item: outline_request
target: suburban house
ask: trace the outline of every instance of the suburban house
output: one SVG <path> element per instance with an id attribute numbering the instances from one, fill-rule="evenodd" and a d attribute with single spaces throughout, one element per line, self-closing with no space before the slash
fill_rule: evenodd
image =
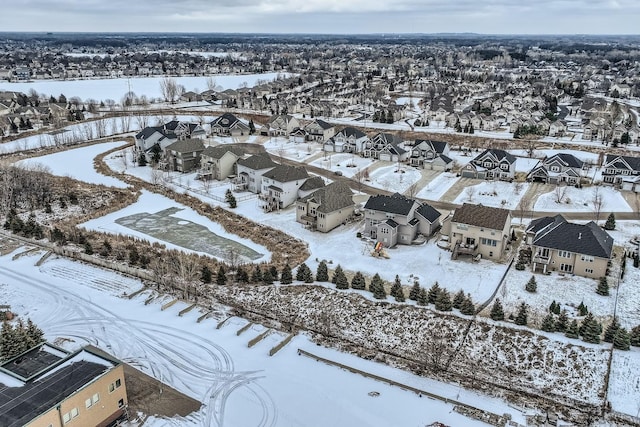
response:
<path id="1" fill-rule="evenodd" d="M 541 160 L 527 175 L 527 181 L 538 182 L 542 182 L 550 184 L 555 184 L 566 183 L 571 185 L 578 184 L 584 175 L 588 165 L 571 154 L 565 153 L 559 153 Z"/>
<path id="2" fill-rule="evenodd" d="M 515 176 L 515 167 L 516 157 L 504 150 L 498 149 L 486 149 L 470 162 L 461 169 L 461 177 L 484 179 L 490 180 L 494 179 L 507 180 L 513 180 Z"/>
<path id="3" fill-rule="evenodd" d="M 72 353 L 47 343 L 42 343 L 0 365 L 0 424 L 4 427 L 23 427 L 102 426 L 115 425 L 116 421 L 126 419 L 128 401 L 123 366 L 121 362 L 91 345 Z"/>
<path id="4" fill-rule="evenodd" d="M 201 154 L 205 148 L 203 142 L 199 139 L 181 139 L 169 145 L 165 148 L 165 157 L 164 162 L 167 169 L 173 171 L 178 171 L 184 173 L 188 173 L 195 170 L 200 166 Z"/>
<path id="5" fill-rule="evenodd" d="M 323 147 L 324 151 L 335 152 L 362 153 L 365 146 L 369 139 L 365 133 L 353 127 L 345 127 L 324 143 Z"/>
<path id="6" fill-rule="evenodd" d="M 320 119 L 317 119 L 303 127 L 306 132 L 307 140 L 315 142 L 324 143 L 328 140 L 335 135 L 335 127 L 332 125 Z"/>
<path id="7" fill-rule="evenodd" d="M 307 132 L 302 128 L 294 128 L 289 134 L 289 141 L 297 144 L 306 142 L 308 140 L 307 136 Z"/>
<path id="8" fill-rule="evenodd" d="M 567 130 L 567 126 L 564 122 L 560 120 L 556 120 L 549 125 L 549 128 L 548 135 L 554 137 L 559 137 L 564 136 L 564 135 Z"/>
<path id="9" fill-rule="evenodd" d="M 487 206 L 464 203 L 461 207 L 455 209 L 453 215 L 445 219 L 443 228 L 448 235 L 453 259 L 457 259 L 459 254 L 463 254 L 495 260 L 499 260 L 505 251 L 510 237 L 511 215 L 509 210 Z"/>
<path id="10" fill-rule="evenodd" d="M 394 134 L 379 132 L 375 136 L 365 143 L 362 153 L 364 157 L 368 157 L 385 161 L 389 161 L 396 162 L 405 160 L 408 156 L 408 152 L 399 146 L 404 141 L 398 135 Z"/>
<path id="11" fill-rule="evenodd" d="M 297 201 L 296 221 L 311 229 L 326 233 L 330 231 L 346 221 L 353 215 L 355 206 L 353 199 L 353 194 L 349 186 L 342 182 L 334 182 L 326 186 L 318 189 Z"/>
<path id="12" fill-rule="evenodd" d="M 261 207 L 268 212 L 279 209 L 283 209 L 293 204 L 298 199 L 298 191 L 309 177 L 307 170 L 303 167 L 298 167 L 286 165 L 278 165 L 273 168 L 262 175 L 262 187 L 259 196 L 261 202 Z"/>
<path id="13" fill-rule="evenodd" d="M 275 115 L 271 116 L 267 123 L 263 128 L 262 133 L 269 136 L 288 136 L 295 128 L 300 128 L 300 124 L 298 120 L 291 115 L 285 114 Z"/>
<path id="14" fill-rule="evenodd" d="M 386 247 L 392 247 L 399 243 L 409 245 L 415 240 L 419 233 L 427 237 L 433 234 L 439 227 L 440 212 L 427 204 L 423 204 L 397 193 L 390 196 L 384 195 L 371 196 L 364 205 L 365 221 L 364 236 L 382 243 Z"/>
<path id="15" fill-rule="evenodd" d="M 224 136 L 233 136 L 248 135 L 250 130 L 249 125 L 240 120 L 234 115 L 227 112 L 213 120 L 210 124 L 211 128 L 211 132 L 213 135 Z"/>
<path id="16" fill-rule="evenodd" d="M 206 138 L 206 133 L 202 127 L 197 124 L 173 120 L 161 126 L 146 127 L 139 132 L 135 137 L 135 146 L 137 151 L 148 153 L 155 144 L 158 144 L 162 151 L 170 144 L 180 139 L 202 139 Z"/>
<path id="17" fill-rule="evenodd" d="M 603 182 L 621 186 L 623 185 L 623 181 L 630 182 L 636 181 L 639 176 L 640 178 L 640 157 L 636 157 L 607 154 L 602 166 L 602 176 Z"/>
<path id="18" fill-rule="evenodd" d="M 445 171 L 451 170 L 453 166 L 453 160 L 448 157 L 450 148 L 447 142 L 428 140 L 416 140 L 410 151 L 409 162 L 411 166 L 432 170 Z"/>
<path id="19" fill-rule="evenodd" d="M 532 245 L 532 270 L 547 273 L 553 271 L 593 278 L 605 277 L 609 260 L 612 254 L 613 238 L 593 221 L 583 225 L 568 222 L 560 214 L 553 217 L 544 217 L 532 221 L 526 230 L 526 243 Z"/>
<path id="20" fill-rule="evenodd" d="M 262 155 L 253 155 L 246 158 L 239 159 L 237 162 L 237 175 L 233 181 L 235 191 L 247 191 L 258 194 L 262 191 L 262 175 L 277 166 L 266 153 Z"/>
<path id="21" fill-rule="evenodd" d="M 245 155 L 245 150 L 237 146 L 225 145 L 220 145 L 215 147 L 207 146 L 201 154 L 200 165 L 200 169 L 198 173 L 198 178 L 205 179 L 225 180 L 231 175 L 237 175 L 237 170 L 236 165 L 237 161 Z"/>

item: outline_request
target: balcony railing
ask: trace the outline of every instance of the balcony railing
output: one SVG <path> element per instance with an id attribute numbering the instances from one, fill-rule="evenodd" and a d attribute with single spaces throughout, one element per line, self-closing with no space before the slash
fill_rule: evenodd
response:
<path id="1" fill-rule="evenodd" d="M 474 255 L 476 250 L 478 246 L 478 244 L 467 244 L 459 243 L 458 250 L 457 248 L 458 253 L 465 254 Z"/>
<path id="2" fill-rule="evenodd" d="M 533 258 L 533 262 L 541 264 L 549 264 L 550 260 L 550 256 L 544 256 L 540 254 L 536 254 Z"/>

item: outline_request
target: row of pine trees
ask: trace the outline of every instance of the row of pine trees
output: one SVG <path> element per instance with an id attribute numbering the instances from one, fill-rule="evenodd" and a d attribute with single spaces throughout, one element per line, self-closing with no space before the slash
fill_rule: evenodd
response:
<path id="1" fill-rule="evenodd" d="M 43 342 L 44 332 L 34 324 L 31 319 L 28 319 L 26 325 L 20 318 L 15 325 L 8 321 L 3 321 L 0 333 L 0 362 L 10 359 L 26 351 Z"/>

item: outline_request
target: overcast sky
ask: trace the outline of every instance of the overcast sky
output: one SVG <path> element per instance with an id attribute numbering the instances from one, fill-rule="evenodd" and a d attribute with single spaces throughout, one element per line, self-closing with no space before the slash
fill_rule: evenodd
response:
<path id="1" fill-rule="evenodd" d="M 471 32 L 496 34 L 640 34 L 640 1 L 635 0 L 382 0 L 22 0 L 0 13 L 0 31 L 67 31 L 90 32 L 235 32 L 246 33 L 261 32 L 284 33 L 412 33 Z"/>

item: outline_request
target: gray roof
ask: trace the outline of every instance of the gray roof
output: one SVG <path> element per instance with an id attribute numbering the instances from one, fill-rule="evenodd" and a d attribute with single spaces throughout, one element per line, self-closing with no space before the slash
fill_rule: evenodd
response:
<path id="1" fill-rule="evenodd" d="M 536 234 L 546 227 L 552 224 L 556 224 L 554 226 L 563 222 L 566 222 L 566 220 L 563 216 L 559 214 L 553 217 L 548 216 L 532 220 L 526 230 L 527 233 L 532 233 Z"/>
<path id="2" fill-rule="evenodd" d="M 353 127 L 346 127 L 341 130 L 338 133 L 342 134 L 347 137 L 352 136 L 353 136 L 357 139 L 364 137 L 366 137 L 366 134 L 358 129 L 357 129 Z"/>
<path id="3" fill-rule="evenodd" d="M 505 160 L 511 164 L 516 161 L 516 157 L 509 153 L 504 150 L 498 149 L 486 149 L 473 160 L 475 161 L 479 161 L 488 154 L 492 155 L 496 158 L 498 162 Z"/>
<path id="4" fill-rule="evenodd" d="M 216 118 L 210 123 L 212 127 L 215 126 L 225 128 L 230 128 L 234 126 L 238 126 L 243 127 L 248 129 L 248 125 L 239 120 L 236 116 L 227 112 L 222 115 Z"/>
<path id="5" fill-rule="evenodd" d="M 602 258 L 611 258 L 613 243 L 613 238 L 596 224 L 592 221 L 584 225 L 556 220 L 539 231 L 534 238 L 533 244 L 539 246 Z"/>
<path id="6" fill-rule="evenodd" d="M 198 151 L 202 152 L 205 148 L 203 142 L 199 139 L 185 139 L 183 140 L 179 140 L 167 146 L 164 150 L 169 150 L 183 153 L 192 152 L 198 152 Z"/>
<path id="7" fill-rule="evenodd" d="M 239 159 L 237 164 L 248 168 L 254 170 L 258 170 L 270 168 L 275 167 L 277 164 L 271 160 L 271 158 L 266 155 L 253 155 L 245 159 Z"/>
<path id="8" fill-rule="evenodd" d="M 334 182 L 324 187 L 319 189 L 302 199 L 301 201 L 305 202 L 309 200 L 313 200 L 319 204 L 317 211 L 323 213 L 330 213 L 354 205 L 352 194 L 352 192 L 348 185 L 342 182 Z"/>
<path id="9" fill-rule="evenodd" d="M 424 202 L 415 212 L 427 220 L 432 223 L 439 219 L 441 215 L 441 213 L 430 205 L 425 203 Z"/>
<path id="10" fill-rule="evenodd" d="M 325 183 L 322 177 L 317 176 L 313 176 L 306 180 L 304 184 L 300 187 L 300 190 L 305 191 L 309 191 L 315 189 L 321 188 L 325 186 Z"/>
<path id="11" fill-rule="evenodd" d="M 298 167 L 286 165 L 277 165 L 277 166 L 263 175 L 264 178 L 272 179 L 277 182 L 289 182 L 308 178 L 309 176 L 307 170 L 303 167 Z"/>
<path id="12" fill-rule="evenodd" d="M 640 157 L 622 156 L 607 154 L 605 158 L 604 164 L 603 166 L 605 167 L 610 165 L 619 169 L 628 169 L 620 163 L 618 162 L 622 161 L 626 162 L 632 170 L 636 171 L 640 171 Z"/>
<path id="13" fill-rule="evenodd" d="M 241 157 L 245 154 L 245 150 L 240 147 L 236 146 L 228 145 L 219 145 L 214 147 L 210 146 L 205 148 L 202 155 L 215 159 L 220 159 L 228 152 L 234 153 L 237 157 Z"/>
<path id="14" fill-rule="evenodd" d="M 418 139 L 419 140 L 415 140 L 414 146 L 418 146 L 422 144 L 423 143 L 429 146 L 436 152 L 442 154 L 445 150 L 448 142 L 430 140 L 426 140 Z"/>
<path id="15" fill-rule="evenodd" d="M 581 169 L 585 163 L 571 154 L 567 153 L 558 153 L 546 159 L 545 159 L 544 163 L 548 163 L 552 160 L 556 158 L 560 160 L 568 167 Z"/>
<path id="16" fill-rule="evenodd" d="M 402 215 L 408 215 L 416 201 L 408 198 L 398 193 L 396 193 L 391 196 L 381 195 L 371 196 L 367 201 L 364 208 L 367 209 Z"/>
<path id="17" fill-rule="evenodd" d="M 315 120 L 315 121 L 318 125 L 320 127 L 325 130 L 328 129 L 329 129 L 334 126 L 322 120 L 318 119 Z"/>
<path id="18" fill-rule="evenodd" d="M 472 204 L 464 203 L 462 206 L 456 209 L 452 218 L 452 222 L 459 223 L 497 230 L 502 230 L 507 222 L 510 211 L 505 209 Z"/>

